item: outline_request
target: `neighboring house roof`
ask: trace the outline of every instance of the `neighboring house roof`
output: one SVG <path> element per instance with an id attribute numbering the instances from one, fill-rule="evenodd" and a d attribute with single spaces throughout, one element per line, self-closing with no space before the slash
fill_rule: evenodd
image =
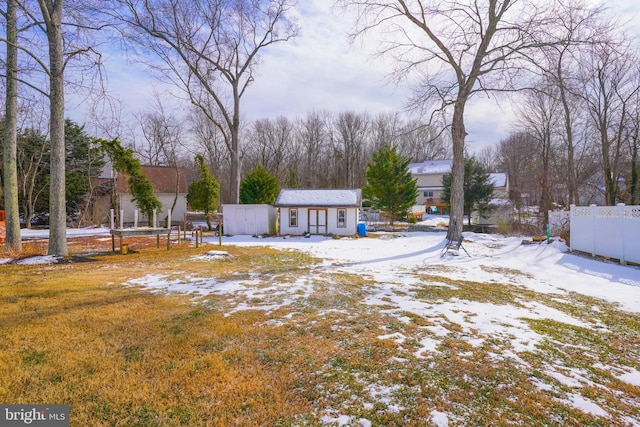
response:
<path id="1" fill-rule="evenodd" d="M 493 184 L 495 188 L 505 188 L 507 185 L 507 174 L 505 173 L 490 173 L 489 176 L 489 181 Z"/>
<path id="2" fill-rule="evenodd" d="M 360 189 L 282 189 L 280 192 L 275 204 L 276 207 L 360 207 L 362 203 L 362 194 Z"/>
<path id="3" fill-rule="evenodd" d="M 163 166 L 142 166 L 141 170 L 142 174 L 146 175 L 152 184 L 155 193 L 176 193 L 176 185 L 178 185 L 178 193 L 188 193 L 187 178 L 187 172 L 186 168 L 180 167 L 179 168 Z M 117 193 L 130 193 L 127 183 L 126 175 L 120 173 L 116 183 Z"/>
<path id="4" fill-rule="evenodd" d="M 453 160 L 448 159 L 446 160 L 431 160 L 419 163 L 410 163 L 408 166 L 409 171 L 412 175 L 427 174 L 446 174 L 451 172 Z"/>

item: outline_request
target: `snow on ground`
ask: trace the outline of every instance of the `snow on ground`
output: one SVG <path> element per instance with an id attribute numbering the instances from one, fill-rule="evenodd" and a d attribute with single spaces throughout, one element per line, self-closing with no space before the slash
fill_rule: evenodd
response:
<path id="1" fill-rule="evenodd" d="M 399 321 L 408 323 L 407 312 L 431 319 L 433 324 L 427 327 L 430 333 L 419 341 L 420 347 L 414 354 L 419 358 L 436 352 L 441 339 L 448 333 L 447 324 L 455 323 L 464 331 L 469 331 L 469 343 L 474 346 L 482 345 L 486 337 L 496 337 L 511 344 L 512 350 L 496 356 L 511 359 L 524 364 L 516 353 L 527 350 L 533 351 L 542 338 L 523 319 L 551 319 L 562 323 L 606 332 L 608 328 L 599 324 L 588 324 L 563 312 L 537 301 L 523 301 L 519 306 L 455 299 L 444 301 L 427 301 L 415 297 L 416 287 L 420 282 L 420 274 L 445 273 L 449 279 L 510 285 L 559 298 L 574 292 L 616 304 L 623 310 L 640 314 L 640 267 L 626 266 L 569 253 L 563 241 L 523 244 L 524 237 L 508 237 L 465 232 L 463 246 L 470 255 L 461 250 L 457 256 L 441 253 L 445 243 L 445 232 L 412 232 L 408 233 L 381 233 L 365 238 L 348 238 L 334 239 L 320 236 L 256 238 L 248 236 L 223 237 L 223 245 L 266 246 L 284 250 L 295 249 L 323 260 L 311 273 L 316 281 L 303 276 L 294 283 L 265 283 L 259 278 L 220 282 L 210 277 L 184 277 L 177 279 L 153 273 L 127 282 L 153 291 L 190 293 L 197 297 L 213 294 L 227 296 L 232 305 L 229 313 L 247 309 L 261 309 L 269 311 L 304 300 L 314 292 L 314 283 L 326 273 L 348 273 L 370 278 L 375 284 L 362 303 L 366 306 L 380 306 L 383 313 L 397 316 Z M 562 372 L 550 365 L 546 372 L 559 382 L 577 390 L 588 381 L 579 370 Z M 607 417 L 606 410 L 579 394 L 569 394 L 563 402 L 587 413 Z M 639 386 L 640 371 L 627 367 L 600 366 L 628 384 Z M 201 257 L 194 257 L 194 262 L 219 259 L 226 254 L 212 251 L 219 243 L 217 237 L 209 239 Z M 434 411 L 430 414 L 434 425 L 448 426 L 447 414 Z M 69 235 L 108 234 L 108 229 L 69 230 Z M 409 338 L 398 332 L 379 335 L 381 339 L 391 339 L 400 345 Z M 356 421 L 338 413 L 325 419 L 340 425 Z M 42 230 L 23 233 L 30 238 L 42 237 Z M 371 395 L 384 396 L 393 390 L 372 390 Z M 26 263 L 46 262 L 47 257 L 39 257 Z M 547 389 L 550 385 L 540 382 L 539 389 Z M 636 419 L 629 421 L 633 425 L 640 425 Z M 362 425 L 367 425 L 367 420 L 357 420 Z"/>

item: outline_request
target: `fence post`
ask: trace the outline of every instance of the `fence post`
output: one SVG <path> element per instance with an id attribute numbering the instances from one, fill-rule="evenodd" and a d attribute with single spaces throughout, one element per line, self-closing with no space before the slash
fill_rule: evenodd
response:
<path id="1" fill-rule="evenodd" d="M 573 220 L 574 215 L 575 213 L 575 209 L 576 205 L 571 203 L 570 207 L 569 220 L 569 251 L 572 252 L 573 250 L 573 239 L 571 238 L 573 230 L 571 225 L 576 223 Z"/>
<path id="2" fill-rule="evenodd" d="M 620 255 L 620 263 L 625 266 L 627 263 L 625 256 L 625 240 L 624 213 L 625 205 L 626 204 L 622 203 L 617 204 L 618 214 L 618 225 L 619 229 Z"/>
<path id="3" fill-rule="evenodd" d="M 592 204 L 588 207 L 590 207 L 590 229 L 589 227 L 591 234 L 591 256 L 594 257 L 596 256 L 596 234 L 594 230 L 595 230 L 595 221 L 596 205 Z"/>
<path id="4" fill-rule="evenodd" d="M 110 209 L 110 229 L 114 229 L 115 227 L 115 214 L 114 209 Z"/>

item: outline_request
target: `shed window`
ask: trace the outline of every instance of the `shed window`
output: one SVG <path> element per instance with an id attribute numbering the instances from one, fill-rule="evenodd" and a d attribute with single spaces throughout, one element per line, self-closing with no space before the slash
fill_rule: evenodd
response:
<path id="1" fill-rule="evenodd" d="M 424 191 L 424 193 L 423 194 L 425 198 L 433 198 L 434 196 L 434 195 L 433 191 Z"/>
<path id="2" fill-rule="evenodd" d="M 298 210 L 296 209 L 289 209 L 289 226 L 292 227 L 297 227 L 298 225 Z"/>
<path id="3" fill-rule="evenodd" d="M 337 212 L 337 227 L 342 228 L 346 228 L 346 209 L 338 209 Z"/>

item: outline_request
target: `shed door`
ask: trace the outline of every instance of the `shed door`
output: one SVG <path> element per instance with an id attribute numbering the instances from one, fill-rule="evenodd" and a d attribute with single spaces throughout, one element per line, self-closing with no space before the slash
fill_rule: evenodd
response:
<path id="1" fill-rule="evenodd" d="M 309 209 L 309 222 L 308 220 L 309 228 L 309 233 L 323 235 L 327 234 L 327 209 Z"/>
<path id="2" fill-rule="evenodd" d="M 245 235 L 256 235 L 256 213 L 254 209 L 246 208 L 238 208 L 236 212 L 238 224 L 238 234 Z"/>

